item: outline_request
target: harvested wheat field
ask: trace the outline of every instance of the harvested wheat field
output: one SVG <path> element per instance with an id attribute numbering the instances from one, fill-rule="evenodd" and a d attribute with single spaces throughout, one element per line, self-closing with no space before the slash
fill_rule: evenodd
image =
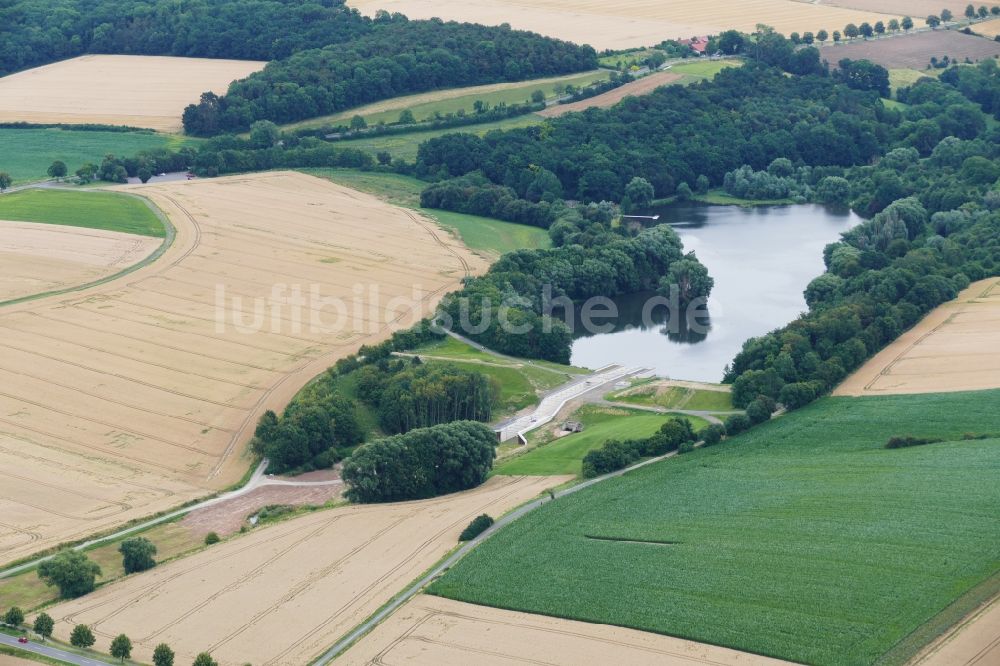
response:
<path id="1" fill-rule="evenodd" d="M 118 280 L 67 295 L 0 307 L 0 537 L 0 564 L 170 507 L 238 481 L 249 463 L 240 457 L 259 416 L 266 408 L 281 409 L 307 381 L 364 343 L 376 342 L 430 312 L 440 297 L 483 264 L 444 232 L 415 214 L 325 180 L 297 173 L 272 173 L 146 186 L 140 191 L 161 207 L 176 228 L 176 239 L 160 258 Z"/>
<path id="2" fill-rule="evenodd" d="M 38 666 L 38 662 L 36 661 L 13 656 L 0 653 L 0 666 Z"/>
<path id="3" fill-rule="evenodd" d="M 100 280 L 119 272 L 147 257 L 162 243 L 162 239 L 124 233 L 50 224 L 4 221 L 0 220 L 0 303 L 37 294 L 66 289 Z"/>
<path id="4" fill-rule="evenodd" d="M 538 115 L 549 117 L 557 117 L 570 112 L 581 111 L 592 107 L 603 108 L 612 106 L 628 96 L 639 96 L 647 94 L 655 89 L 682 80 L 683 75 L 666 72 L 657 72 L 596 96 L 568 104 L 557 104 L 540 111 Z"/>
<path id="5" fill-rule="evenodd" d="M 598 49 L 619 49 L 654 45 L 666 40 L 713 34 L 732 28 L 752 33 L 758 23 L 764 23 L 783 33 L 841 29 L 848 23 L 875 22 L 893 17 L 875 12 L 819 5 L 795 0 L 683 0 L 671 2 L 660 0 L 620 0 L 609 2 L 597 0 L 349 0 L 349 5 L 370 16 L 380 9 L 402 13 L 413 19 L 438 18 L 494 25 L 508 23 L 513 27 L 579 43 L 587 43 Z"/>
<path id="6" fill-rule="evenodd" d="M 207 91 L 224 94 L 231 82 L 263 69 L 265 62 L 153 56 L 88 55 L 28 70 L 0 78 L 0 122 L 22 121 L 35 123 L 100 124 L 133 126 L 172 132 L 181 130 L 181 116 L 185 106 L 197 102 L 201 93 Z"/>
<path id="7" fill-rule="evenodd" d="M 787 662 L 676 638 L 608 625 L 595 624 L 480 606 L 427 595 L 417 595 L 347 652 L 338 662 L 350 665 L 375 664 L 445 666 L 463 666 L 467 664 L 540 664 L 574 666 L 580 664 L 609 664 L 689 666 L 708 664 L 715 666 L 776 666 Z"/>
<path id="8" fill-rule="evenodd" d="M 833 65 L 846 57 L 853 60 L 867 59 L 890 69 L 903 69 L 924 70 L 929 66 L 931 56 L 941 60 L 945 55 L 955 62 L 962 62 L 967 58 L 974 62 L 1000 56 L 1000 43 L 972 35 L 967 35 L 954 30 L 937 30 L 871 40 L 858 39 L 846 44 L 824 46 L 820 51 L 820 57 Z"/>
<path id="9" fill-rule="evenodd" d="M 850 9 L 875 12 L 900 16 L 906 15 L 916 18 L 924 18 L 930 15 L 940 15 L 941 9 L 950 9 L 956 17 L 964 18 L 964 11 L 968 2 L 964 0 L 819 0 L 819 4 Z"/>
<path id="10" fill-rule="evenodd" d="M 314 658 L 376 610 L 456 545 L 459 533 L 476 516 L 486 512 L 496 517 L 570 477 L 495 477 L 477 489 L 431 500 L 393 504 L 350 506 L 312 514 L 255 531 L 185 559 L 178 560 L 49 610 L 56 622 L 56 636 L 66 638 L 76 623 L 90 624 L 101 643 L 124 631 L 136 645 L 133 656 L 147 661 L 157 643 L 165 642 L 178 652 L 178 663 L 190 663 L 196 654 L 207 649 L 220 664 L 302 665 Z"/>
<path id="11" fill-rule="evenodd" d="M 938 307 L 850 376 L 834 391 L 834 395 L 848 396 L 929 393 L 1000 388 L 1000 277 L 975 282 L 954 300 Z"/>
<path id="12" fill-rule="evenodd" d="M 974 32 L 990 38 L 995 38 L 1000 36 L 1000 19 L 994 19 L 977 24 L 974 28 Z"/>
<path id="13" fill-rule="evenodd" d="M 928 647 L 910 663 L 914 666 L 989 666 L 1000 663 L 1000 595 L 982 607 Z"/>

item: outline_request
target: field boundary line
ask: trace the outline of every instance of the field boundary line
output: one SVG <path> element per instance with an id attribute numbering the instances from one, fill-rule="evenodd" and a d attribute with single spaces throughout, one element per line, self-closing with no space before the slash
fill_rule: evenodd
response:
<path id="1" fill-rule="evenodd" d="M 165 234 L 163 242 L 146 257 L 138 262 L 124 269 L 106 277 L 83 284 L 21 297 L 0 302 L 0 308 L 32 301 L 48 297 L 62 295 L 81 291 L 106 284 L 119 279 L 151 264 L 161 257 L 172 245 L 176 236 L 176 230 L 159 208 L 144 196 L 125 192 L 114 192 L 121 195 L 132 197 L 141 201 L 150 208 L 164 226 Z M 21 188 L 24 189 L 69 189 L 67 188 L 47 188 L 35 186 Z M 84 189 L 79 192 L 108 192 L 104 189 L 98 189 L 88 190 Z"/>

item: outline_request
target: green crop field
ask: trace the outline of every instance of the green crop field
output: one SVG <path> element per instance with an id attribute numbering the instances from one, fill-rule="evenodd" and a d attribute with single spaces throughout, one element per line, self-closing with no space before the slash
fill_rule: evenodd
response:
<path id="1" fill-rule="evenodd" d="M 556 97 L 556 87 L 571 85 L 581 88 L 597 81 L 604 81 L 611 75 L 609 71 L 599 69 L 589 72 L 527 82 L 511 87 L 495 85 L 477 86 L 468 89 L 468 94 L 461 94 L 463 89 L 444 90 L 401 97 L 361 107 L 333 115 L 310 119 L 284 128 L 294 129 L 348 124 L 354 116 L 361 116 L 370 125 L 396 122 L 403 110 L 409 109 L 418 122 L 461 111 L 471 114 L 475 112 L 474 103 L 478 101 L 484 102 L 492 108 L 500 104 L 521 104 L 531 101 L 531 93 L 541 89 L 547 100 Z"/>
<path id="2" fill-rule="evenodd" d="M 722 70 L 731 67 L 737 67 L 742 65 L 741 61 L 737 60 L 701 60 L 671 65 L 670 72 L 685 76 L 683 83 L 691 83 L 706 79 L 711 79 Z"/>
<path id="3" fill-rule="evenodd" d="M 463 111 L 469 114 L 474 113 L 474 102 L 483 101 L 492 108 L 500 104 L 512 104 L 529 102 L 533 91 L 541 90 L 548 100 L 556 96 L 556 87 L 570 85 L 581 87 L 609 78 L 610 72 L 606 70 L 594 70 L 583 73 L 523 82 L 516 85 L 495 84 L 459 89 L 448 89 L 399 97 L 356 108 L 333 115 L 316 118 L 284 126 L 284 130 L 341 125 L 348 124 L 353 117 L 360 116 L 370 125 L 396 122 L 403 110 L 409 109 L 417 121 L 422 121 L 442 115 Z"/>
<path id="4" fill-rule="evenodd" d="M 0 129 L 0 146 L 4 147 L 0 155 L 0 171 L 9 172 L 15 183 L 29 182 L 48 178 L 47 170 L 53 161 L 60 160 L 66 164 L 71 175 L 87 162 L 99 164 L 104 156 L 109 153 L 118 156 L 131 156 L 140 151 L 164 147 L 175 148 L 190 140 L 169 135 L 139 132 L 78 131 L 55 129 Z"/>
<path id="5" fill-rule="evenodd" d="M 572 419 L 581 421 L 585 427 L 584 432 L 567 435 L 540 445 L 531 450 L 497 466 L 495 473 L 507 475 L 543 475 L 580 474 L 582 458 L 591 450 L 598 448 L 610 439 L 644 438 L 654 433 L 671 416 L 642 411 L 589 405 L 577 410 Z M 696 417 L 678 417 L 689 420 L 696 431 L 708 423 Z"/>
<path id="6" fill-rule="evenodd" d="M 144 201 L 136 197 L 111 192 L 79 191 L 55 189 L 29 189 L 0 196 L 0 220 L 36 222 L 123 232 L 156 237 L 164 237 L 166 231 L 161 220 Z"/>
<path id="7" fill-rule="evenodd" d="M 902 663 L 921 641 L 900 642 L 974 587 L 1000 575 L 1000 482 L 1000 439 L 960 441 L 963 432 L 1000 434 L 1000 391 L 869 398 L 827 398 L 728 441 L 637 470 L 546 505 L 506 527 L 467 556 L 430 588 L 433 593 L 469 602 L 647 630 L 812 664 L 845 666 L 871 664 L 899 644 L 888 663 Z M 902 434 L 960 440 L 902 449 L 884 449 L 888 437 Z"/>
<path id="8" fill-rule="evenodd" d="M 493 219 L 433 209 L 420 209 L 421 213 L 435 220 L 443 226 L 455 232 L 468 248 L 493 256 L 498 256 L 519 249 L 549 248 L 551 244 L 547 231 L 537 227 L 505 222 Z M 339 184 L 370 193 L 394 204 L 417 209 L 420 201 L 420 192 L 429 184 L 414 178 L 392 173 L 368 172 L 345 169 L 303 169 L 308 173 L 326 178 Z"/>
<path id="9" fill-rule="evenodd" d="M 545 120 L 537 114 L 527 114 L 499 121 L 443 129 L 414 131 L 401 134 L 383 135 L 368 135 L 363 138 L 349 139 L 336 142 L 339 147 L 359 149 L 373 154 L 382 151 L 389 152 L 395 160 L 415 161 L 420 143 L 445 134 L 459 132 L 476 134 L 481 136 L 492 130 L 504 130 L 540 124 Z"/>

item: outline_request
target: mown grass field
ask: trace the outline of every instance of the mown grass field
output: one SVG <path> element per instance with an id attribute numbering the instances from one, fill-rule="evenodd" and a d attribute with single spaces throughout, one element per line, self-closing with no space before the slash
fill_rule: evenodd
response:
<path id="1" fill-rule="evenodd" d="M 503 254 L 518 249 L 550 248 L 551 242 L 547 232 L 540 228 L 505 222 L 489 218 L 432 209 L 420 209 L 421 213 L 456 233 L 469 249 L 498 257 Z M 419 209 L 420 193 L 428 184 L 412 177 L 391 173 L 367 172 L 344 169 L 306 169 L 308 173 L 329 179 L 337 183 L 375 195 L 393 204 L 411 208 Z"/>
<path id="2" fill-rule="evenodd" d="M 0 219 L 7 220 L 45 223 L 123 232 L 162 238 L 165 234 L 163 222 L 144 201 L 135 197 L 109 192 L 79 192 L 58 189 L 29 189 L 0 196 Z"/>
<path id="3" fill-rule="evenodd" d="M 731 67 L 737 67 L 742 65 L 742 62 L 738 60 L 713 60 L 701 59 L 672 65 L 669 71 L 673 73 L 684 75 L 683 83 L 687 84 L 707 79 L 711 79 L 722 70 Z"/>
<path id="4" fill-rule="evenodd" d="M 340 147 L 353 148 L 375 154 L 381 151 L 389 152 L 395 160 L 415 161 L 420 143 L 445 134 L 459 132 L 476 134 L 481 136 L 492 130 L 504 130 L 540 124 L 545 120 L 536 114 L 528 114 L 503 120 L 472 125 L 434 130 L 423 130 L 391 135 L 367 135 L 362 138 L 343 140 L 335 143 Z"/>
<path id="5" fill-rule="evenodd" d="M 10 606 L 18 606 L 27 612 L 54 603 L 59 599 L 58 588 L 48 586 L 39 578 L 34 568 L 14 576 L 0 580 L 0 608 L 5 609 Z M 157 548 L 157 553 L 153 558 L 159 563 L 200 549 L 204 544 L 202 539 L 194 537 L 188 529 L 179 525 L 175 522 L 169 522 L 144 531 L 139 535 L 152 541 Z M 121 555 L 118 550 L 121 539 L 89 549 L 86 555 L 101 567 L 102 575 L 96 580 L 99 585 L 125 577 Z"/>
<path id="6" fill-rule="evenodd" d="M 353 109 L 333 115 L 308 120 L 286 126 L 282 129 L 295 129 L 348 124 L 353 117 L 360 116 L 370 125 L 396 122 L 403 110 L 409 109 L 418 122 L 461 111 L 471 115 L 475 112 L 474 102 L 482 100 L 492 108 L 500 104 L 512 105 L 529 102 L 533 91 L 541 90 L 548 100 L 557 96 L 555 89 L 560 86 L 572 85 L 579 88 L 609 78 L 610 72 L 606 70 L 595 70 L 584 73 L 525 82 L 512 86 L 506 84 L 479 86 L 462 89 L 452 89 L 399 97 Z"/>
<path id="7" fill-rule="evenodd" d="M 682 409 L 700 411 L 724 412 L 734 410 L 730 392 L 687 388 L 679 386 L 672 386 L 658 389 L 657 385 L 649 385 L 641 388 L 613 392 L 607 396 L 609 400 L 634 404 L 652 406 L 658 406 L 670 409 Z"/>
<path id="8" fill-rule="evenodd" d="M 970 589 L 1000 572 L 1000 483 L 1000 439 L 948 442 L 891 451 L 883 447 L 889 436 L 907 434 L 956 440 L 965 432 L 1000 433 L 1000 391 L 868 398 L 828 398 L 723 443 L 647 467 L 550 503 L 510 525 L 465 557 L 430 589 L 433 593 L 475 603 L 648 630 L 811 664 L 848 666 L 872 663 Z M 621 540 L 670 541 L 672 545 L 631 544 Z M 902 663 L 910 654 L 897 651 L 890 663 Z"/>
<path id="9" fill-rule="evenodd" d="M 0 129 L 0 146 L 4 147 L 0 155 L 0 171 L 10 172 L 15 184 L 46 179 L 48 167 L 56 160 L 65 162 L 71 175 L 87 162 L 99 164 L 105 155 L 110 153 L 119 156 L 131 156 L 140 151 L 164 147 L 179 147 L 191 139 L 162 134 L 130 132 L 82 131 L 54 129 Z"/>
<path id="10" fill-rule="evenodd" d="M 582 459 L 590 451 L 601 446 L 610 439 L 645 438 L 652 434 L 671 416 L 636 410 L 601 407 L 589 405 L 574 412 L 573 419 L 581 421 L 585 427 L 584 432 L 567 435 L 540 445 L 528 452 L 496 465 L 495 473 L 506 475 L 543 475 L 580 474 Z M 692 424 L 696 431 L 708 424 L 703 419 L 685 416 Z"/>

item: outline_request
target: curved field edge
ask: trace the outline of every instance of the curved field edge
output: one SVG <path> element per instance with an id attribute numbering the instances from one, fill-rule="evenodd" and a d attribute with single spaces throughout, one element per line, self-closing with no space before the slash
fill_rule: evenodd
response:
<path id="1" fill-rule="evenodd" d="M 828 398 L 719 445 L 643 468 L 546 506 L 506 528 L 470 554 L 430 588 L 433 594 L 478 604 L 650 631 L 790 660 L 819 664 L 869 664 L 891 653 L 913 653 L 924 641 L 901 642 L 1000 570 L 995 545 L 999 530 L 995 514 L 1000 495 L 995 479 L 1000 468 L 1000 439 L 960 441 L 964 433 L 1000 434 L 999 390 L 981 392 L 864 398 Z M 896 433 L 939 437 L 953 441 L 902 450 L 884 450 L 886 439 Z M 588 539 L 584 535 L 681 542 L 667 549 Z"/>
<path id="2" fill-rule="evenodd" d="M 120 279 L 153 263 L 165 253 L 173 243 L 176 236 L 176 230 L 167 217 L 152 201 L 140 195 L 129 193 L 114 193 L 118 196 L 130 197 L 140 201 L 153 213 L 162 225 L 163 231 L 163 241 L 153 252 L 143 259 L 115 273 L 97 280 L 70 287 L 38 293 L 4 301 L 0 301 L 0 307 L 81 291 L 113 282 Z M 99 192 L 92 190 L 85 190 L 88 196 Z"/>

